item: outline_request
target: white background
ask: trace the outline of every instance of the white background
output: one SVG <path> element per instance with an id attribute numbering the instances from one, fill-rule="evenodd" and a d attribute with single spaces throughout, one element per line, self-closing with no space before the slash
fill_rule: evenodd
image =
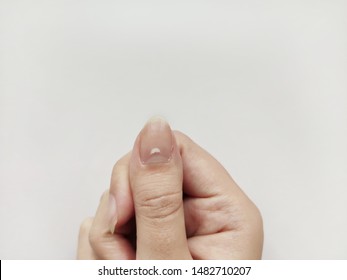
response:
<path id="1" fill-rule="evenodd" d="M 60 280 L 69 277 L 69 279 L 81 279 L 88 280 L 103 279 L 112 277 L 118 279 L 143 279 L 147 280 L 160 279 L 170 280 L 171 279 L 232 279 L 238 277 L 241 279 L 254 280 L 289 280 L 324 279 L 345 280 L 347 276 L 346 266 L 347 260 L 284 260 L 240 261 L 218 260 L 199 261 L 189 260 L 182 261 L 178 260 L 152 260 L 116 261 L 109 260 L 87 261 L 56 260 L 50 261 L 34 260 L 30 261 L 26 260 L 6 260 L 2 261 L 1 274 L 3 280 L 33 279 L 38 280 L 45 280 L 48 278 L 54 280 Z M 153 275 L 139 276 L 147 273 L 149 274 L 153 273 L 154 267 L 159 275 Z M 176 274 L 174 275 L 163 275 L 171 272 Z M 99 276 L 99 270 L 105 274 Z M 113 276 L 106 276 L 110 271 Z M 181 270 L 183 274 L 178 273 L 177 269 Z M 238 276 L 233 274 L 239 272 Z"/>
<path id="2" fill-rule="evenodd" d="M 79 225 L 83 218 L 94 215 L 101 193 L 108 187 L 112 168 L 117 159 L 130 150 L 137 134 L 150 115 L 160 114 L 170 122 L 173 128 L 183 131 L 211 153 L 226 167 L 237 182 L 258 206 L 263 214 L 265 234 L 264 259 L 347 259 L 347 2 L 343 0 L 241 1 L 114 1 L 66 0 L 40 1 L 0 0 L 0 259 L 74 259 Z"/>

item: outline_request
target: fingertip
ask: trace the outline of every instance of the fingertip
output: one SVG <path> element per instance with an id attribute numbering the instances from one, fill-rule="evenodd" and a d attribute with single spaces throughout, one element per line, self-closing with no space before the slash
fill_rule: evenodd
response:
<path id="1" fill-rule="evenodd" d="M 87 217 L 89 218 L 85 218 L 82 222 L 80 226 L 79 233 L 79 238 L 83 238 L 83 237 L 88 235 L 93 222 L 94 217 Z"/>
<path id="2" fill-rule="evenodd" d="M 130 221 L 134 215 L 134 208 L 132 195 L 129 180 L 129 166 L 132 152 L 129 152 L 116 162 L 113 168 L 111 178 L 110 188 L 109 193 L 114 197 L 116 206 L 117 216 L 117 223 L 114 229 L 116 231 L 120 229 Z"/>

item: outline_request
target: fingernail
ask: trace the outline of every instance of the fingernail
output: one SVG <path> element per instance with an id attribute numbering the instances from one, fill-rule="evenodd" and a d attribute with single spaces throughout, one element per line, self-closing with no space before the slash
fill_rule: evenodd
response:
<path id="1" fill-rule="evenodd" d="M 152 117 L 147 123 L 141 132 L 140 139 L 140 157 L 141 161 L 144 165 L 153 164 L 157 164 L 166 163 L 170 161 L 172 154 L 173 146 L 171 129 L 169 125 L 163 118 L 159 117 Z"/>
<path id="2" fill-rule="evenodd" d="M 108 206 L 109 218 L 109 228 L 111 233 L 113 234 L 115 230 L 115 227 L 117 223 L 117 210 L 115 197 L 110 193 L 109 194 Z"/>

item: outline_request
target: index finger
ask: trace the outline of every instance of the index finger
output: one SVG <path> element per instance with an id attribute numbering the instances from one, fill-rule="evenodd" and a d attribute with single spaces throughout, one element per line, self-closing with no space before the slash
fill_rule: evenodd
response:
<path id="1" fill-rule="evenodd" d="M 211 155 L 183 133 L 178 131 L 173 131 L 179 148 L 183 163 L 183 169 L 184 179 L 183 177 L 184 186 L 183 186 L 185 194 L 194 197 L 202 197 L 200 198 L 210 197 L 227 193 L 233 195 L 233 197 L 247 197 L 235 182 L 224 167 Z"/>

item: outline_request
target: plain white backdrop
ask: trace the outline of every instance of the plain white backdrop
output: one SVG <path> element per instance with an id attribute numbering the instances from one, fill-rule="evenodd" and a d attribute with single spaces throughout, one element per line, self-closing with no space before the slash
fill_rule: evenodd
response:
<path id="1" fill-rule="evenodd" d="M 264 220 L 265 240 L 263 258 L 268 259 L 347 259 L 347 2 L 342 0 L 242 1 L 120 1 L 34 0 L 30 1 L 0 0 L 0 259 L 75 259 L 79 224 L 85 217 L 94 215 L 101 193 L 108 187 L 113 163 L 132 148 L 135 137 L 150 116 L 159 114 L 165 117 L 174 129 L 182 130 L 217 158 L 260 209 Z"/>

